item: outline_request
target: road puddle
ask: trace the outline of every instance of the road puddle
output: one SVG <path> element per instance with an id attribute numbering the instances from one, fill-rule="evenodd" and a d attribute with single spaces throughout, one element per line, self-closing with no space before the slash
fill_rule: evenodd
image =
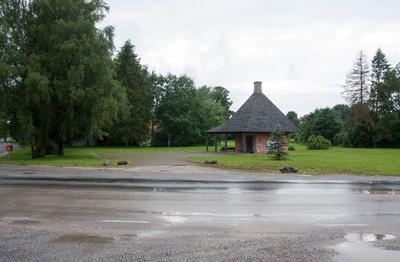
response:
<path id="1" fill-rule="evenodd" d="M 188 219 L 185 217 L 181 216 L 182 214 L 177 213 L 173 214 L 169 214 L 167 213 L 160 217 L 160 218 L 170 223 L 175 224 L 179 224 L 183 223 Z"/>
<path id="2" fill-rule="evenodd" d="M 123 235 L 115 237 L 114 238 L 115 241 L 129 241 L 133 239 L 134 238 L 138 237 L 138 234 L 123 234 Z"/>
<path id="3" fill-rule="evenodd" d="M 335 261 L 339 261 L 343 262 L 347 261 L 358 262 L 372 262 L 379 261 L 392 262 L 396 262 L 400 261 L 400 251 L 387 250 L 377 247 L 373 246 L 372 243 L 379 241 L 387 241 L 392 240 L 396 238 L 396 236 L 387 234 L 354 233 L 353 233 L 350 233 L 345 236 L 346 242 L 333 248 L 341 254 L 336 257 Z"/>
<path id="4" fill-rule="evenodd" d="M 398 190 L 370 190 L 366 192 L 368 193 L 366 194 L 386 195 L 400 195 L 400 191 Z"/>
<path id="5" fill-rule="evenodd" d="M 148 232 L 144 232 L 137 234 L 138 237 L 147 238 L 149 238 L 156 237 L 164 232 L 160 231 L 150 231 Z"/>
<path id="6" fill-rule="evenodd" d="M 81 234 L 70 234 L 68 235 L 64 235 L 57 238 L 52 241 L 54 243 L 76 243 L 80 244 L 84 243 L 89 244 L 105 244 L 112 243 L 115 239 L 111 237 L 104 237 L 91 235 Z"/>
<path id="7" fill-rule="evenodd" d="M 359 241 L 364 242 L 373 242 L 383 240 L 391 240 L 396 238 L 397 237 L 393 235 L 379 234 L 360 233 L 356 234 L 354 233 L 350 233 L 345 236 L 345 239 L 351 242 L 355 242 Z"/>

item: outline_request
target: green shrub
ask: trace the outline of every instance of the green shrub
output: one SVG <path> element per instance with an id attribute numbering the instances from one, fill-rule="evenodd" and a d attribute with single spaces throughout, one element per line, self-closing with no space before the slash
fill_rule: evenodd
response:
<path id="1" fill-rule="evenodd" d="M 291 144 L 288 148 L 288 150 L 293 151 L 295 150 L 295 147 L 292 145 Z"/>
<path id="2" fill-rule="evenodd" d="M 331 142 L 323 137 L 323 136 L 318 135 L 320 136 L 311 135 L 307 140 L 307 149 L 310 150 L 327 150 L 331 148 L 332 146 Z"/>
<path id="3" fill-rule="evenodd" d="M 349 136 L 347 132 L 342 132 L 337 134 L 336 134 L 333 140 L 333 145 L 336 146 L 350 146 L 350 141 Z"/>

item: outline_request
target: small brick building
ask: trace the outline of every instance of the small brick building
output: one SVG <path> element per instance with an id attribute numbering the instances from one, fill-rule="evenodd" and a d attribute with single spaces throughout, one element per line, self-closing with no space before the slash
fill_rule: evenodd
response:
<path id="1" fill-rule="evenodd" d="M 286 137 L 287 142 L 290 133 L 300 132 L 299 128 L 292 123 L 262 92 L 262 82 L 254 82 L 254 92 L 232 117 L 225 123 L 206 131 L 207 135 L 207 152 L 208 150 L 208 134 L 225 134 L 225 153 L 227 149 L 226 142 L 227 134 L 233 134 L 235 137 L 235 152 L 242 153 L 246 153 L 263 154 L 267 153 L 267 142 L 271 137 L 277 125 L 279 124 Z M 215 151 L 217 151 L 217 145 L 215 145 Z"/>

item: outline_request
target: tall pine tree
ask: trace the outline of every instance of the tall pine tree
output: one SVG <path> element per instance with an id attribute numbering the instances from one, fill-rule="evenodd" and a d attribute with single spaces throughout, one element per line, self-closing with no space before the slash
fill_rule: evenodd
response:
<path id="1" fill-rule="evenodd" d="M 149 139 L 150 130 L 151 110 L 152 105 L 150 84 L 147 80 L 147 69 L 140 64 L 140 60 L 136 54 L 134 46 L 129 39 L 124 44 L 118 53 L 115 60 L 116 64 L 116 77 L 117 79 L 125 89 L 127 93 L 129 114 L 121 116 L 116 122 L 110 132 L 109 143 L 129 145 L 141 145 Z"/>
<path id="2" fill-rule="evenodd" d="M 380 48 L 379 48 L 373 58 L 372 63 L 371 85 L 370 92 L 370 96 L 369 101 L 370 107 L 374 114 L 375 120 L 377 120 L 383 117 L 387 114 L 391 107 L 389 103 L 391 94 L 390 86 L 388 85 L 387 78 L 391 68 L 387 60 L 385 55 Z"/>
<path id="3" fill-rule="evenodd" d="M 398 131 L 394 126 L 394 124 L 398 119 L 395 113 L 395 102 L 394 97 L 398 79 L 396 75 L 396 70 L 392 69 L 386 58 L 386 57 L 379 47 L 372 61 L 371 90 L 370 100 L 369 102 L 372 113 L 372 118 L 374 122 L 372 138 L 374 146 L 387 147 L 396 143 L 395 138 Z"/>

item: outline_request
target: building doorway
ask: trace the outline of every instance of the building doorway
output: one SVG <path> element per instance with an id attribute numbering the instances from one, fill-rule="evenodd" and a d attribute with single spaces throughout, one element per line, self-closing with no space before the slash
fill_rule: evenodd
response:
<path id="1" fill-rule="evenodd" d="M 246 151 L 247 153 L 251 153 L 255 152 L 253 150 L 253 136 L 246 136 Z"/>

